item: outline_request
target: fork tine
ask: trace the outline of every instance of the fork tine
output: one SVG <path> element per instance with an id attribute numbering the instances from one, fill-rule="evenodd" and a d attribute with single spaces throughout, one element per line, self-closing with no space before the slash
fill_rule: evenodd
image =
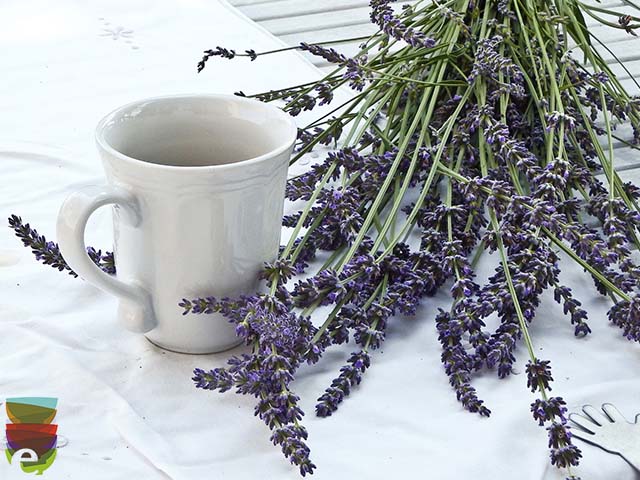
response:
<path id="1" fill-rule="evenodd" d="M 600 426 L 606 425 L 611 422 L 602 412 L 591 405 L 584 405 L 582 410 L 591 420 Z"/>
<path id="2" fill-rule="evenodd" d="M 627 422 L 626 418 L 622 414 L 613 404 L 605 403 L 601 406 L 603 411 L 612 422 Z"/>
<path id="3" fill-rule="evenodd" d="M 592 435 L 595 433 L 595 429 L 599 426 L 593 422 L 585 416 L 575 413 L 571 413 L 569 416 L 569 420 L 579 428 L 577 429 L 572 429 L 572 434 L 581 438 L 580 436 L 574 432 L 581 432 L 587 435 Z"/>

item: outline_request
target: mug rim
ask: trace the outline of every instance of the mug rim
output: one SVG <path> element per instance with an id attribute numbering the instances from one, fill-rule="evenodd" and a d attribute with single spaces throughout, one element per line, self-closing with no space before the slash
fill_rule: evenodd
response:
<path id="1" fill-rule="evenodd" d="M 298 129 L 294 119 L 280 108 L 256 100 L 235 95 L 223 94 L 207 94 L 188 93 L 184 94 L 173 94 L 148 97 L 136 100 L 120 106 L 105 115 L 98 123 L 95 129 L 95 139 L 98 146 L 106 152 L 126 162 L 152 169 L 168 171 L 185 171 L 230 170 L 235 168 L 259 163 L 282 154 L 294 144 L 298 135 Z M 235 162 L 215 165 L 184 166 L 153 163 L 129 156 L 116 149 L 108 143 L 104 137 L 105 127 L 107 123 L 122 112 L 135 106 L 150 102 L 154 102 L 173 99 L 214 99 L 229 100 L 239 103 L 247 103 L 268 110 L 284 119 L 290 126 L 289 136 L 286 141 L 270 151 L 257 156 Z"/>

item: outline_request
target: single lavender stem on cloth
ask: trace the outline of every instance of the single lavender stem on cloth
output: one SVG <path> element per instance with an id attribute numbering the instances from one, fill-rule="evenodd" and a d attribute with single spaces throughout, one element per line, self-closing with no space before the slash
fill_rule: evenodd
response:
<path id="1" fill-rule="evenodd" d="M 45 236 L 40 234 L 27 223 L 23 223 L 21 217 L 15 215 L 11 215 L 8 220 L 9 227 L 13 230 L 15 234 L 22 242 L 25 247 L 30 248 L 33 254 L 37 260 L 61 271 L 65 271 L 72 276 L 77 277 L 77 275 L 67 264 L 63 258 L 56 243 L 51 241 L 47 241 Z M 103 252 L 92 247 L 87 247 L 87 253 L 97 266 L 107 273 L 111 274 L 115 274 L 115 264 L 112 252 Z"/>

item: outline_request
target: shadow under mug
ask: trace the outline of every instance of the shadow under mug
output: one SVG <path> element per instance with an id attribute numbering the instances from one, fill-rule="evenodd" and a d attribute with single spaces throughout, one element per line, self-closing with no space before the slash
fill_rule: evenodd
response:
<path id="1" fill-rule="evenodd" d="M 61 207 L 57 223 L 57 236 L 62 255 L 72 269 L 85 280 L 119 298 L 118 317 L 127 329 L 142 333 L 158 347 L 185 353 L 213 353 L 233 347 L 240 342 L 231 324 L 219 314 L 183 315 L 179 300 L 206 296 L 229 297 L 254 293 L 259 287 L 258 275 L 264 263 L 275 259 L 278 253 L 288 164 L 297 133 L 293 119 L 276 107 L 242 97 L 221 95 L 182 95 L 152 98 L 131 103 L 108 114 L 96 127 L 96 141 L 107 179 L 106 185 L 86 187 L 68 197 Z M 87 254 L 84 237 L 87 220 L 98 207 L 113 204 L 114 251 L 117 275 L 109 275 L 96 266 Z"/>

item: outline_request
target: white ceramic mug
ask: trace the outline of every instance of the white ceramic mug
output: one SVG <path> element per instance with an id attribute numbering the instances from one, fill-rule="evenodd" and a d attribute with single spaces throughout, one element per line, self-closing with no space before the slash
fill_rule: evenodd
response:
<path id="1" fill-rule="evenodd" d="M 57 236 L 62 255 L 73 270 L 90 283 L 120 298 L 118 317 L 128 329 L 144 333 L 149 340 L 162 348 L 185 353 L 210 353 L 224 350 L 239 343 L 232 325 L 219 314 L 184 316 L 178 304 L 182 298 L 235 296 L 255 292 L 259 285 L 258 274 L 265 261 L 273 260 L 278 253 L 288 163 L 297 132 L 293 119 L 276 107 L 240 97 L 221 95 L 182 95 L 147 99 L 128 104 L 107 115 L 96 127 L 96 141 L 107 178 L 107 185 L 87 187 L 71 195 L 62 205 L 57 222 Z M 114 249 L 117 276 L 112 276 L 99 269 L 87 255 L 83 234 L 89 217 L 97 208 L 113 203 Z"/>

